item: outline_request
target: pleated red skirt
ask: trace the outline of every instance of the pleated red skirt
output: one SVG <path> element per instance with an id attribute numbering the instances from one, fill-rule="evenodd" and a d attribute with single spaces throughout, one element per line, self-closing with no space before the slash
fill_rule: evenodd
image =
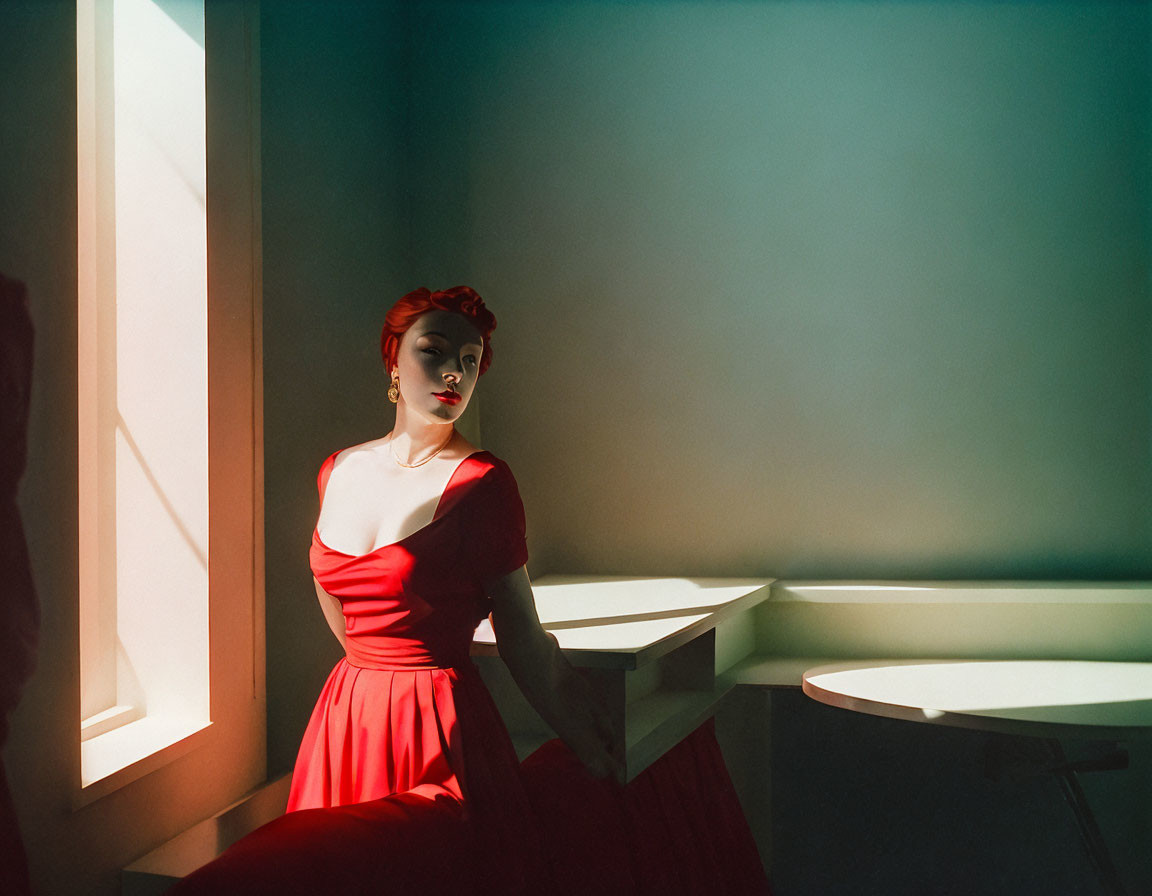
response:
<path id="1" fill-rule="evenodd" d="M 524 761 L 516 788 L 526 795 L 532 826 L 538 836 L 529 841 L 495 839 L 474 820 L 465 819 L 460 802 L 443 795 L 401 794 L 361 804 L 293 812 L 271 822 L 239 841 L 217 859 L 183 880 L 171 892 L 180 896 L 227 894 L 294 896 L 308 894 L 477 894 L 529 893 L 640 896 L 713 894 L 760 896 L 771 891 L 709 721 L 625 787 L 592 778 L 564 744 L 553 740 Z M 507 870 L 520 869 L 510 880 Z"/>

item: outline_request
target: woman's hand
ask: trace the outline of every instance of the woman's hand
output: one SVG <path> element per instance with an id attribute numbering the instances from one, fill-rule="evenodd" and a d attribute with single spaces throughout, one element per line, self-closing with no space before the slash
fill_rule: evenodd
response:
<path id="1" fill-rule="evenodd" d="M 554 644 L 554 663 L 559 667 L 554 674 L 555 679 L 562 682 L 559 686 L 565 713 L 573 722 L 570 733 L 564 737 L 565 741 L 594 777 L 609 778 L 623 784 L 625 773 L 625 753 L 621 718 L 619 726 L 614 724 L 608 709 L 587 678 L 568 664 L 551 633 L 544 633 Z"/>
<path id="2" fill-rule="evenodd" d="M 588 680 L 570 665 L 560 650 L 555 638 L 540 626 L 527 572 L 523 567 L 488 585 L 488 592 L 493 600 L 492 622 L 500 654 L 520 689 L 533 707 L 565 742 L 594 776 L 624 782 L 625 769 L 622 723 L 614 724 L 609 710 Z"/>

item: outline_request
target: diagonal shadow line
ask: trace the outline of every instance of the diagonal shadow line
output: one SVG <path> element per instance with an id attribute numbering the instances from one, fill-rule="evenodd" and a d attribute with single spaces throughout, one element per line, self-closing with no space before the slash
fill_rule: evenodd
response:
<path id="1" fill-rule="evenodd" d="M 125 441 L 165 511 L 172 521 L 189 547 L 197 558 L 202 568 L 207 569 L 207 557 L 179 516 L 174 506 L 169 500 L 145 459 L 138 445 L 132 436 L 122 416 L 118 412 L 117 417 L 117 427 L 123 435 Z"/>
<path id="2" fill-rule="evenodd" d="M 141 131 L 155 150 L 159 153 L 173 174 L 193 197 L 202 211 L 206 211 L 206 199 L 204 194 L 178 163 L 174 156 L 170 154 L 162 142 L 155 135 L 151 129 L 142 126 Z"/>
<path id="3" fill-rule="evenodd" d="M 186 172 L 168 150 L 163 141 L 158 138 L 154 128 L 148 126 L 151 122 L 146 121 L 138 121 L 141 132 L 147 139 L 153 148 L 159 153 L 175 176 L 194 198 L 202 211 L 206 211 L 206 199 L 204 191 L 198 188 Z M 203 41 L 193 34 L 173 16 L 173 11 L 164 5 L 153 0 L 152 5 L 169 19 L 171 24 L 198 44 L 203 54 Z"/>
<path id="4" fill-rule="evenodd" d="M 169 20 L 169 22 L 197 44 L 203 52 L 205 42 L 203 17 L 198 21 L 187 21 L 185 16 L 181 16 L 178 12 L 181 7 L 165 0 L 152 0 L 152 5 Z"/>
<path id="5" fill-rule="evenodd" d="M 716 611 L 727 605 L 726 603 L 712 605 L 700 606 L 642 613 L 626 614 L 615 616 L 593 617 L 569 620 L 562 620 L 542 623 L 542 627 L 546 630 L 560 630 L 586 627 L 663 619 L 670 619 L 693 615 L 701 615 Z"/>

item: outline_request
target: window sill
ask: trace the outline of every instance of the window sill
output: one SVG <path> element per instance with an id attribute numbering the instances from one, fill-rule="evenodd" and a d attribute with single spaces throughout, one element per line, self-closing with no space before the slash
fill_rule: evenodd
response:
<path id="1" fill-rule="evenodd" d="M 144 715 L 139 707 L 131 705 L 117 705 L 83 720 L 81 724 L 81 738 L 82 742 L 101 736 L 140 719 Z"/>
<path id="2" fill-rule="evenodd" d="M 212 723 L 202 718 L 179 716 L 150 715 L 84 741 L 81 745 L 82 784 L 74 799 L 74 808 L 85 806 L 190 752 L 203 742 Z"/>

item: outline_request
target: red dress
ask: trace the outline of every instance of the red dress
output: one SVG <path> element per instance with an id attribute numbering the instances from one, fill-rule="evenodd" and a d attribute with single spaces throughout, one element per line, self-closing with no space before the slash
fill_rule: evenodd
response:
<path id="1" fill-rule="evenodd" d="M 624 788 L 593 779 L 559 740 L 546 744 L 520 766 L 501 718 L 468 653 L 474 629 L 492 608 L 482 585 L 525 564 L 524 513 L 514 479 L 504 463 L 483 450 L 465 459 L 453 473 L 429 524 L 397 542 L 359 556 L 333 550 L 313 531 L 310 565 L 322 588 L 341 601 L 346 623 L 346 655 L 330 674 L 305 732 L 293 775 L 287 813 L 248 835 L 173 888 L 181 896 L 325 894 L 587 894 L 766 894 L 767 883 L 709 721 Z M 321 499 L 336 459 L 332 454 L 318 475 Z"/>
<path id="2" fill-rule="evenodd" d="M 287 811 L 363 803 L 402 793 L 433 801 L 444 813 L 477 822 L 489 846 L 532 838 L 531 810 L 520 783 L 517 756 L 498 711 L 468 654 L 474 631 L 492 608 L 483 585 L 526 564 L 524 512 L 516 484 L 506 464 L 481 450 L 461 461 L 449 480 L 430 523 L 401 540 L 359 556 L 328 547 L 314 529 L 310 553 L 311 569 L 322 588 L 341 602 L 345 623 L 346 658 L 339 661 L 325 684 L 304 734 L 293 775 Z M 339 451 L 324 462 L 317 477 L 321 502 Z M 500 877 L 507 877 L 509 858 L 501 860 Z"/>
<path id="3" fill-rule="evenodd" d="M 326 546 L 314 529 L 310 554 L 311 569 L 320 585 L 343 605 L 347 654 L 329 676 L 304 735 L 294 772 L 288 810 L 360 803 L 400 792 L 452 799 L 467 807 L 484 778 L 516 775 L 517 760 L 498 713 L 468 656 L 475 627 L 492 609 L 482 584 L 521 567 L 527 561 L 523 510 L 514 479 L 505 464 L 483 450 L 463 460 L 451 476 L 430 523 L 401 540 L 362 555 L 350 555 Z M 323 463 L 318 478 L 321 501 L 336 458 L 334 454 Z"/>

